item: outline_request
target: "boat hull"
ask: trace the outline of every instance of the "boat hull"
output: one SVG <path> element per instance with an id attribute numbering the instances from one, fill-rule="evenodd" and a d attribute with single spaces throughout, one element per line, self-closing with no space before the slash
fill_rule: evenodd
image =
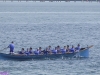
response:
<path id="1" fill-rule="evenodd" d="M 35 59 L 42 59 L 51 58 L 49 59 L 53 58 L 57 58 L 68 57 L 72 57 L 77 53 L 73 53 L 59 54 L 55 54 L 41 55 L 14 55 L 8 54 L 0 53 L 1 58 L 6 59 L 13 59 L 17 60 L 15 59 L 22 60 Z"/>
<path id="2" fill-rule="evenodd" d="M 81 50 L 80 52 L 72 53 L 58 54 L 54 54 L 40 55 L 19 55 L 15 54 L 11 55 L 11 54 L 0 53 L 0 58 L 3 59 L 9 59 L 22 60 L 35 59 L 42 59 L 51 58 L 49 59 L 56 58 L 68 57 L 72 58 L 73 57 L 77 57 L 77 55 L 80 57 L 89 57 L 89 49 L 84 49 L 86 50 Z"/>

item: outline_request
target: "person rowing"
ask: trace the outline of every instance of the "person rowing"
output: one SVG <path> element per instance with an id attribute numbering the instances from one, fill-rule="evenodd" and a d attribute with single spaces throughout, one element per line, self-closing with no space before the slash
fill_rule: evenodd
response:
<path id="1" fill-rule="evenodd" d="M 49 54 L 53 53 L 52 52 L 52 49 L 50 45 L 46 48 Z"/>
<path id="2" fill-rule="evenodd" d="M 39 49 L 38 49 L 34 51 L 35 56 L 36 55 L 39 55 Z"/>
<path id="3" fill-rule="evenodd" d="M 69 45 L 67 45 L 67 47 L 66 52 L 69 53 L 70 51 Z"/>
<path id="4" fill-rule="evenodd" d="M 73 45 L 72 44 L 72 49 L 71 47 L 70 52 L 74 53 L 75 51 L 75 49 Z"/>
<path id="5" fill-rule="evenodd" d="M 22 48 L 20 52 L 19 50 L 19 54 L 25 54 L 24 48 Z"/>
<path id="6" fill-rule="evenodd" d="M 75 52 L 77 52 L 76 57 L 80 57 L 80 50 L 81 48 L 79 43 L 75 49 Z"/>
<path id="7" fill-rule="evenodd" d="M 11 44 L 8 44 L 10 45 L 6 48 L 10 48 L 10 54 L 13 54 L 14 50 L 14 42 L 12 40 Z"/>
<path id="8" fill-rule="evenodd" d="M 57 53 L 61 53 L 61 49 L 59 45 L 55 48 L 57 49 Z"/>
<path id="9" fill-rule="evenodd" d="M 56 46 L 52 53 L 57 54 L 57 48 Z"/>
<path id="10" fill-rule="evenodd" d="M 42 47 L 39 47 L 38 50 L 39 50 L 39 54 L 42 54 Z"/>
<path id="11" fill-rule="evenodd" d="M 49 45 L 47 49 L 50 50 L 52 50 L 51 46 Z"/>
<path id="12" fill-rule="evenodd" d="M 31 54 L 29 53 L 29 49 L 27 47 L 27 51 L 26 49 L 25 53 L 27 55 Z"/>
<path id="13" fill-rule="evenodd" d="M 32 49 L 32 47 L 30 47 L 29 52 L 29 54 L 33 54 Z"/>
<path id="14" fill-rule="evenodd" d="M 75 49 L 76 52 L 79 52 L 81 48 L 79 43 Z"/>
<path id="15" fill-rule="evenodd" d="M 65 45 L 64 48 L 62 50 L 62 54 L 66 53 L 66 51 L 67 47 Z"/>
<path id="16" fill-rule="evenodd" d="M 42 51 L 44 55 L 50 54 L 49 53 L 48 48 L 47 48 Z"/>

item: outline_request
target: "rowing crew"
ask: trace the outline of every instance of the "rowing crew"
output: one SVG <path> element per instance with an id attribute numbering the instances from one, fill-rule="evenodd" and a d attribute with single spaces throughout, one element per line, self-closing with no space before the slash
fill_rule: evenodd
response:
<path id="1" fill-rule="evenodd" d="M 49 46 L 45 49 L 43 51 L 41 47 L 40 47 L 35 50 L 34 51 L 31 46 L 29 49 L 27 48 L 26 52 L 23 47 L 22 50 L 18 52 L 18 54 L 22 54 L 31 55 L 39 55 L 43 54 L 41 55 L 54 54 L 58 54 L 71 53 L 78 52 L 80 49 L 80 45 L 78 43 L 78 46 L 74 48 L 73 44 L 71 49 L 70 47 L 69 49 L 69 45 L 65 46 L 63 46 L 65 47 L 61 49 L 60 46 L 55 47 L 55 49 L 51 49 L 51 46 Z"/>
<path id="2" fill-rule="evenodd" d="M 41 47 L 40 47 L 37 49 L 33 51 L 33 49 L 31 47 L 25 51 L 23 47 L 22 50 L 17 53 L 22 54 L 28 54 L 26 55 L 33 54 L 37 55 L 42 54 L 58 54 L 56 53 L 60 54 L 59 53 L 65 54 L 63 53 L 70 53 L 79 52 L 81 48 L 80 49 L 80 44 L 78 44 L 77 47 L 74 47 L 73 44 L 71 48 L 70 49 L 68 44 L 66 47 L 65 45 L 64 48 L 60 48 L 60 46 L 55 47 L 55 49 L 51 49 L 51 46 L 49 46 L 45 49 L 43 51 Z M 14 42 L 12 41 L 10 45 L 7 47 L 10 48 L 10 54 L 13 54 L 14 50 Z"/>

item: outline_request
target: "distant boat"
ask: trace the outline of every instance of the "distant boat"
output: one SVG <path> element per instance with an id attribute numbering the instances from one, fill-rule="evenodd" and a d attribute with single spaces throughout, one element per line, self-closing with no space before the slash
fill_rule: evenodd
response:
<path id="1" fill-rule="evenodd" d="M 0 58 L 3 59 L 10 59 L 19 60 L 23 60 L 36 59 L 40 59 L 51 58 L 49 59 L 54 58 L 68 57 L 72 58 L 73 57 L 77 57 L 77 55 L 80 57 L 89 57 L 89 48 L 90 48 L 94 45 L 84 48 L 81 48 L 80 52 L 69 53 L 61 54 L 54 54 L 40 55 L 29 55 L 15 54 L 10 55 L 12 54 L 10 54 L 0 53 Z"/>

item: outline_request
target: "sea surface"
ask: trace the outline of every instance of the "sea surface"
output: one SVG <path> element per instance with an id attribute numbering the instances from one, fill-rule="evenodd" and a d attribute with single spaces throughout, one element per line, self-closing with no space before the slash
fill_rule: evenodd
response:
<path id="1" fill-rule="evenodd" d="M 20 48 L 25 48 L 25 50 L 30 47 L 34 49 L 40 47 L 45 48 L 50 45 L 51 45 L 53 49 L 55 46 L 60 45 L 63 49 L 63 46 L 68 45 L 73 46 L 71 45 L 77 46 L 78 42 L 81 46 L 81 47 L 85 47 L 88 45 L 95 45 L 89 50 L 90 54 L 89 58 L 78 59 L 72 58 L 74 59 L 60 59 L 62 58 L 51 60 L 52 59 L 36 60 L 24 61 L 6 60 L 0 59 L 0 72 L 6 72 L 10 75 L 100 75 L 100 2 L 77 2 L 79 1 L 73 2 L 31 2 L 33 1 L 27 2 L 11 2 L 9 1 L 5 2 L 1 1 L 0 4 L 0 50 L 1 50 L 8 46 L 11 42 L 12 41 L 14 41 L 15 47 L 15 51 L 18 51 L 22 49 Z M 0 51 L 1 52 L 9 52 L 9 49 L 4 49 L 6 50 Z"/>

